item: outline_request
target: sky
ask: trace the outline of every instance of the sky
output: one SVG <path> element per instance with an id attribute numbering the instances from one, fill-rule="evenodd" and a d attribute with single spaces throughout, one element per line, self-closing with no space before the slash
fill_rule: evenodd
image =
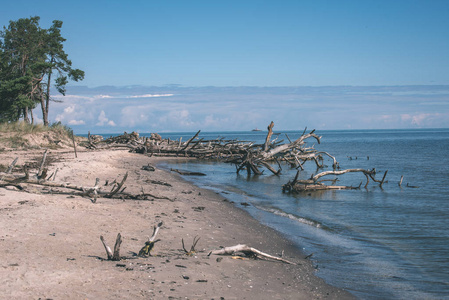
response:
<path id="1" fill-rule="evenodd" d="M 307 121 L 322 129 L 382 128 L 448 127 L 449 103 L 449 0 L 427 0 L 289 1 L 257 1 L 253 0 L 203 1 L 150 0 L 142 1 L 47 1 L 14 0 L 1 2 L 0 25 L 6 27 L 9 21 L 37 15 L 41 17 L 41 27 L 48 28 L 53 20 L 63 20 L 62 34 L 67 40 L 64 46 L 74 67 L 86 71 L 83 82 L 70 83 L 66 97 L 54 96 L 65 103 L 51 103 L 50 120 L 70 123 L 76 132 L 86 130 L 108 132 L 147 128 L 161 131 L 234 130 L 238 124 L 243 131 L 253 126 L 264 127 L 272 120 L 288 129 L 297 129 Z M 376 87 L 391 87 L 391 97 L 377 96 Z M 278 94 L 280 87 L 292 87 L 287 96 Z M 406 95 L 399 93 L 392 87 L 408 86 Z M 356 97 L 344 91 L 345 87 L 357 88 Z M 388 115 L 391 120 L 403 120 L 380 123 L 379 118 Z M 302 94 L 304 87 L 322 87 Z M 423 98 L 419 106 L 414 105 L 419 97 Z M 348 113 L 351 118 L 342 118 L 342 112 Z M 427 86 L 425 94 L 419 86 Z M 123 121 L 133 115 L 132 122 Z M 303 103 L 308 96 L 311 103 Z"/>

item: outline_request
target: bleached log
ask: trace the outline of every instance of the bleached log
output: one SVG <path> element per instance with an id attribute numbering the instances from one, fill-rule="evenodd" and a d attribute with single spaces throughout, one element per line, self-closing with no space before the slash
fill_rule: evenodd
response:
<path id="1" fill-rule="evenodd" d="M 157 239 L 156 238 L 160 228 L 163 224 L 163 222 L 159 222 L 156 227 L 155 225 L 153 228 L 153 233 L 152 235 L 145 244 L 140 250 L 138 254 L 138 256 L 144 257 L 151 256 L 151 250 L 153 249 L 156 242 L 160 241 L 160 239 L 155 240 Z"/>
<path id="2" fill-rule="evenodd" d="M 375 179 L 376 169 L 369 170 L 361 169 L 345 169 L 347 170 L 335 171 L 328 171 L 322 172 L 313 176 L 313 174 L 310 179 L 304 180 L 298 180 L 299 170 L 294 179 L 283 186 L 283 192 L 297 192 L 315 190 L 345 189 L 358 189 L 361 185 L 360 183 L 359 187 L 347 186 L 342 186 L 326 185 L 321 182 L 325 180 L 318 181 L 319 179 L 325 176 L 332 175 L 341 175 L 346 173 L 361 172 L 366 176 L 367 180 L 365 187 L 366 188 L 369 182 L 370 177 L 374 182 L 380 183 L 380 188 L 385 181 L 386 175 L 388 171 L 384 173 L 382 180 Z"/>
<path id="3" fill-rule="evenodd" d="M 339 166 L 339 165 L 335 157 L 331 155 L 327 152 L 323 151 L 319 151 L 319 152 L 316 153 L 319 154 L 324 154 L 331 158 L 333 161 L 333 168 L 334 170 L 338 168 Z"/>
<path id="4" fill-rule="evenodd" d="M 160 228 L 163 224 L 163 222 L 161 222 L 156 225 L 158 226 L 154 226 L 153 229 L 153 233 L 151 237 L 149 239 L 150 242 L 154 242 L 160 229 Z"/>
<path id="5" fill-rule="evenodd" d="M 241 252 L 246 255 L 249 256 L 261 257 L 278 261 L 284 262 L 284 263 L 296 265 L 296 263 L 287 260 L 283 258 L 274 256 L 263 252 L 257 249 L 248 246 L 244 244 L 240 244 L 233 246 L 229 247 L 225 247 L 221 249 L 217 250 L 213 250 L 207 255 L 210 256 L 211 254 L 218 255 L 233 255 L 239 252 Z"/>
<path id="6" fill-rule="evenodd" d="M 269 151 L 265 152 L 262 153 L 262 156 L 266 159 L 268 159 L 279 153 L 284 152 L 290 149 L 298 147 L 303 144 L 305 140 L 312 137 L 315 138 L 320 144 L 320 141 L 321 137 L 320 137 L 314 133 L 314 129 L 312 132 L 303 135 L 293 142 L 288 144 L 284 144 L 276 147 Z"/>
<path id="7" fill-rule="evenodd" d="M 79 186 L 66 183 L 60 183 L 49 181 L 44 181 L 33 178 L 27 178 L 22 176 L 11 174 L 1 173 L 3 176 L 0 182 L 0 187 L 5 186 L 12 185 L 16 186 L 20 183 L 42 186 L 47 187 L 51 187 L 71 190 L 73 191 L 62 191 L 52 190 L 41 193 L 60 194 L 82 196 L 94 195 L 94 204 L 98 197 L 111 198 L 137 199 L 144 200 L 150 197 L 156 199 L 165 199 L 173 202 L 174 200 L 164 196 L 160 196 L 149 193 L 144 193 L 136 195 L 129 193 L 124 193 L 121 188 L 126 180 L 127 172 L 119 184 L 116 184 L 111 192 L 102 191 L 97 177 L 95 186 L 91 187 Z M 22 185 L 20 190 L 28 192 Z"/>
<path id="8" fill-rule="evenodd" d="M 341 175 L 346 173 L 359 172 L 369 175 L 371 177 L 375 175 L 376 173 L 376 169 L 368 170 L 357 168 L 354 169 L 349 169 L 338 171 L 327 171 L 317 174 L 311 178 L 311 181 L 316 182 L 318 181 L 318 179 L 324 176 L 333 175 Z"/>

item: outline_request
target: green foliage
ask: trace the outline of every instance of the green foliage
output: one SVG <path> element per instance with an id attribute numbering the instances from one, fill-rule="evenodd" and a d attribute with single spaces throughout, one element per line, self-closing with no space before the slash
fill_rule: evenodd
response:
<path id="1" fill-rule="evenodd" d="M 40 65 L 44 59 L 44 51 L 42 46 L 43 32 L 38 26 L 39 16 L 27 19 L 20 19 L 17 21 L 10 21 L 9 27 L 0 32 L 0 37 L 2 38 L 1 49 L 0 90 L 0 106 L 2 110 L 0 117 L 3 120 L 13 121 L 18 120 L 21 116 L 25 117 L 26 109 L 33 109 L 36 105 L 36 100 L 33 94 L 33 90 L 36 86 L 36 82 L 35 77 L 41 73 Z"/>
<path id="2" fill-rule="evenodd" d="M 61 36 L 62 21 L 55 20 L 49 29 L 42 29 L 39 25 L 39 16 L 9 22 L 9 26 L 0 31 L 0 121 L 16 121 L 21 118 L 28 119 L 28 112 L 40 103 L 45 126 L 49 125 L 48 117 L 49 105 L 51 98 L 50 89 L 53 83 L 58 91 L 65 96 L 65 88 L 69 80 L 79 81 L 85 77 L 82 70 L 72 68 L 72 64 L 63 48 L 63 43 L 67 40 Z M 53 73 L 57 74 L 56 78 L 52 78 Z"/>

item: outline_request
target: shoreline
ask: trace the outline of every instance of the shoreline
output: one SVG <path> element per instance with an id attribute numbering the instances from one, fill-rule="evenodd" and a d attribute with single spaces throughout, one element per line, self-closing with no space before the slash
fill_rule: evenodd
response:
<path id="1" fill-rule="evenodd" d="M 59 168 L 57 180 L 91 187 L 97 177 L 102 181 L 121 178 L 128 170 L 127 191 L 137 194 L 142 188 L 147 192 L 171 199 L 137 200 L 123 200 L 99 198 L 95 205 L 88 199 L 77 196 L 33 194 L 1 189 L 2 211 L 7 216 L 0 222 L 3 229 L 0 248 L 5 254 L 0 272 L 5 292 L 13 298 L 54 298 L 77 299 L 81 298 L 134 299 L 138 298 L 177 299 L 355 299 L 349 292 L 331 286 L 315 275 L 312 263 L 304 258 L 304 253 L 280 233 L 262 224 L 215 192 L 197 187 L 177 174 L 158 169 L 153 172 L 141 170 L 141 166 L 171 159 L 163 157 L 150 157 L 121 150 L 78 151 L 78 159 L 74 158 L 73 152 L 50 151 L 49 156 L 58 156 L 62 159 L 54 163 L 50 168 Z M 299 264 L 293 265 L 264 260 L 234 259 L 229 256 L 206 255 L 212 250 L 243 243 L 274 256 L 282 252 L 285 258 Z M 107 257 L 99 238 L 102 234 L 110 246 L 119 231 L 123 238 L 121 253 L 126 259 L 119 262 L 99 260 Z M 151 258 L 135 258 L 131 254 L 139 251 L 151 233 L 153 224 L 164 222 L 157 237 L 162 240 L 156 244 Z M 183 254 L 181 238 L 189 249 L 195 236 L 200 237 L 194 257 Z M 7 165 L 15 154 L 2 152 L 0 156 Z M 147 183 L 149 179 L 158 180 L 170 183 L 171 187 Z M 28 152 L 23 150 L 25 155 L 19 161 L 23 164 Z"/>

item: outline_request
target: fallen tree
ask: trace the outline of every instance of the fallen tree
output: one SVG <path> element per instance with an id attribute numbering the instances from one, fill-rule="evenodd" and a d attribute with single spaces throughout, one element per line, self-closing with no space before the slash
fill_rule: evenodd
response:
<path id="1" fill-rule="evenodd" d="M 211 251 L 208 255 L 209 256 L 213 254 L 214 255 L 236 255 L 240 253 L 248 257 L 255 258 L 261 258 L 279 261 L 289 264 L 297 265 L 295 263 L 287 260 L 281 257 L 277 257 L 263 252 L 257 249 L 248 246 L 244 244 L 239 244 L 234 246 L 228 247 L 224 247 L 220 249 Z"/>
<path id="2" fill-rule="evenodd" d="M 153 134 L 149 137 L 140 137 L 138 133 L 134 132 L 130 134 L 126 132 L 122 135 L 103 140 L 97 140 L 89 139 L 89 143 L 88 147 L 92 149 L 100 149 L 104 147 L 108 147 L 129 148 L 131 152 L 140 153 L 151 156 L 175 156 L 194 157 L 200 159 L 214 159 L 229 163 L 235 164 L 238 173 L 245 169 L 248 174 L 260 175 L 263 174 L 263 169 L 267 169 L 274 174 L 279 175 L 282 170 L 281 163 L 286 163 L 293 167 L 303 169 L 303 166 L 306 161 L 313 161 L 319 169 L 324 167 L 323 161 L 325 156 L 330 157 L 333 161 L 332 165 L 334 170 L 339 167 L 338 163 L 335 158 L 326 152 L 319 152 L 313 147 L 306 147 L 306 139 L 314 138 L 319 144 L 321 137 L 315 134 L 315 129 L 306 134 L 306 129 L 298 139 L 291 141 L 287 134 L 288 143 L 283 143 L 283 140 L 278 141 L 280 134 L 273 132 L 274 123 L 272 121 L 269 126 L 267 135 L 263 144 L 257 144 L 252 142 L 219 138 L 211 140 L 207 140 L 199 137 L 201 131 L 196 132 L 192 137 L 185 142 L 166 139 L 162 139 L 159 135 Z M 274 162 L 278 167 L 271 166 Z"/>
<path id="3" fill-rule="evenodd" d="M 126 187 L 124 185 L 128 177 L 128 171 L 120 181 L 114 180 L 111 184 L 107 180 L 104 185 L 100 185 L 100 179 L 96 178 L 94 186 L 83 186 L 67 183 L 55 182 L 55 180 L 58 169 L 55 170 L 51 175 L 47 177 L 47 172 L 48 168 L 43 168 L 47 157 L 47 149 L 43 155 L 39 168 L 36 174 L 30 176 L 30 171 L 26 165 L 23 169 L 24 174 L 12 174 L 12 170 L 17 161 L 17 157 L 10 165 L 6 172 L 0 172 L 0 187 L 14 187 L 18 190 L 23 192 L 36 193 L 35 189 L 29 189 L 28 186 L 41 187 L 40 194 L 59 194 L 86 197 L 89 197 L 94 204 L 98 198 L 131 199 L 138 200 L 161 199 L 173 200 L 167 197 L 155 195 L 144 191 L 142 186 L 141 193 L 135 194 L 125 192 Z M 154 181 L 155 184 L 171 185 L 169 183 Z M 52 177 L 52 181 L 48 180 Z M 109 187 L 109 191 L 105 190 Z M 153 183 L 151 180 L 149 183 Z"/>
<path id="4" fill-rule="evenodd" d="M 335 158 L 326 152 L 319 152 L 313 147 L 306 147 L 306 140 L 313 139 L 320 143 L 321 137 L 315 134 L 315 129 L 306 134 L 306 129 L 298 139 L 291 141 L 287 134 L 288 144 L 279 139 L 280 134 L 273 132 L 274 123 L 272 121 L 269 126 L 267 135 L 263 144 L 257 144 L 252 142 L 219 138 L 212 140 L 207 140 L 199 137 L 200 131 L 196 132 L 192 137 L 185 142 L 180 141 L 173 141 L 169 139 L 154 138 L 154 134 L 149 137 L 139 137 L 138 133 L 125 134 L 121 136 L 114 137 L 98 142 L 111 147 L 128 147 L 133 152 L 149 155 L 166 156 L 177 156 L 194 157 L 200 159 L 216 159 L 228 163 L 235 164 L 237 173 L 246 170 L 248 175 L 259 175 L 263 174 L 263 169 L 267 169 L 274 174 L 279 175 L 282 170 L 281 163 L 286 163 L 293 167 L 303 169 L 303 164 L 307 161 L 314 161 L 318 168 L 324 167 L 323 160 L 323 156 L 329 156 L 333 161 L 333 168 L 338 169 L 338 163 Z M 96 144 L 95 147 L 99 148 L 102 146 Z M 276 163 L 276 168 L 271 164 Z"/>
<path id="5" fill-rule="evenodd" d="M 298 171 L 294 179 L 283 185 L 282 189 L 284 193 L 295 193 L 307 191 L 323 190 L 327 190 L 334 189 L 332 190 L 351 189 L 358 189 L 362 186 L 362 182 L 357 186 L 344 186 L 334 185 L 337 180 L 336 178 L 331 180 L 325 179 L 320 178 L 331 175 L 337 176 L 342 175 L 348 173 L 361 173 L 365 175 L 366 179 L 366 183 L 364 187 L 367 188 L 371 178 L 375 182 L 379 183 L 380 188 L 384 184 L 386 176 L 388 171 L 384 173 L 382 180 L 378 180 L 375 178 L 376 172 L 375 168 L 371 170 L 359 169 L 345 169 L 347 170 L 335 171 L 327 171 L 312 175 L 310 179 L 302 180 L 298 179 L 300 172 Z M 329 181 L 333 183 L 331 185 L 327 185 L 324 183 Z"/>
<path id="6" fill-rule="evenodd" d="M 321 168 L 324 166 L 322 162 L 323 160 L 322 154 L 325 154 L 333 159 L 333 167 L 334 169 L 338 168 L 338 164 L 335 158 L 326 152 L 319 152 L 312 147 L 306 148 L 305 145 L 307 139 L 313 138 L 320 144 L 321 137 L 315 134 L 315 129 L 308 133 L 304 132 L 298 139 L 292 142 L 289 138 L 287 139 L 291 142 L 282 144 L 282 143 L 275 140 L 271 141 L 273 122 L 267 127 L 268 131 L 265 143 L 259 147 L 252 147 L 246 151 L 244 155 L 238 157 L 231 161 L 233 163 L 237 165 L 237 174 L 242 170 L 246 169 L 248 175 L 254 174 L 255 175 L 260 175 L 264 173 L 259 169 L 264 167 L 276 175 L 279 175 L 282 170 L 280 162 L 284 161 L 290 164 L 290 166 L 303 169 L 303 164 L 310 159 L 316 163 L 317 168 Z M 278 167 L 277 169 L 271 166 L 271 162 L 276 162 Z"/>

